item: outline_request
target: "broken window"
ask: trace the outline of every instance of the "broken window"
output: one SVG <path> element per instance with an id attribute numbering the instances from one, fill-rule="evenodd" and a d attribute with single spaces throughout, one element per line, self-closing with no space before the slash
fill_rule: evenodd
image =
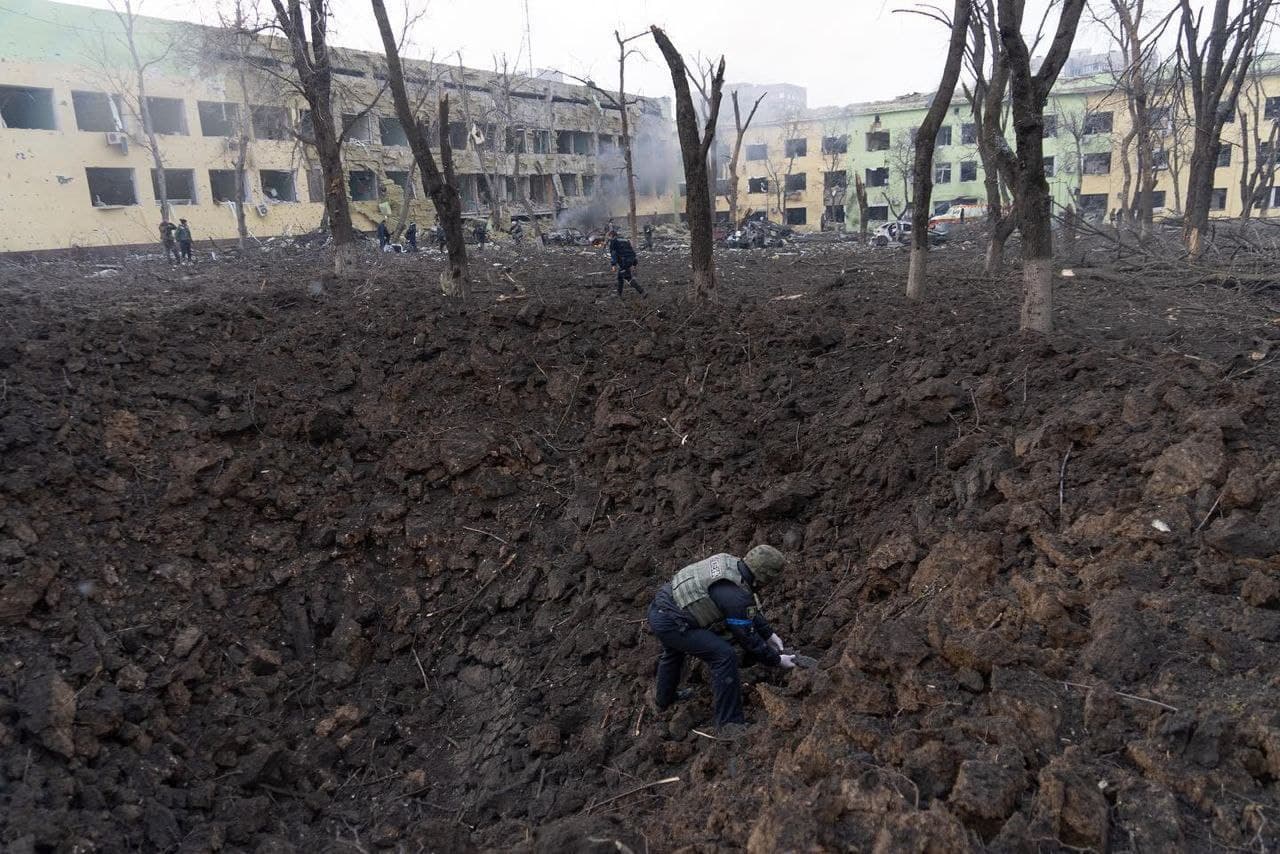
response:
<path id="1" fill-rule="evenodd" d="M 616 139 L 613 135 L 601 134 L 598 137 L 598 154 L 602 157 L 612 157 L 617 155 L 618 147 Z"/>
<path id="2" fill-rule="evenodd" d="M 1257 159 L 1258 163 L 1271 162 L 1273 155 L 1272 156 L 1273 147 L 1270 140 L 1259 141 L 1257 148 Z"/>
<path id="3" fill-rule="evenodd" d="M 889 217 L 888 205 L 872 205 L 867 208 L 867 218 L 868 222 L 880 222 L 887 221 Z"/>
<path id="4" fill-rule="evenodd" d="M 827 136 L 822 138 L 822 153 L 827 155 L 847 153 L 848 143 L 848 135 L 839 135 L 837 136 Z"/>
<path id="5" fill-rule="evenodd" d="M 239 108 L 238 104 L 227 102 L 219 102 L 197 101 L 197 109 L 202 135 L 206 137 L 231 137 L 237 134 L 238 126 Z"/>
<path id="6" fill-rule="evenodd" d="M 763 177 L 758 178 L 748 178 L 748 193 L 755 194 L 765 193 L 769 192 L 768 185 L 768 179 Z"/>
<path id="7" fill-rule="evenodd" d="M 1111 167 L 1111 152 L 1104 153 L 1092 153 L 1083 155 L 1083 171 L 1085 175 L 1106 175 L 1110 173 Z"/>
<path id="8" fill-rule="evenodd" d="M 307 169 L 307 175 L 308 193 L 310 200 L 314 203 L 323 203 L 326 201 L 325 196 L 325 187 L 323 175 L 323 171 L 317 167 Z"/>
<path id="9" fill-rule="evenodd" d="M 830 223 L 835 222 L 845 222 L 845 209 L 843 205 L 828 205 L 825 210 L 826 221 Z"/>
<path id="10" fill-rule="evenodd" d="M 254 137 L 260 140 L 285 140 L 290 139 L 288 114 L 286 109 L 278 106 L 260 105 L 252 105 L 251 110 L 251 124 Z"/>
<path id="11" fill-rule="evenodd" d="M 1044 174 L 1046 178 L 1054 177 L 1056 173 L 1056 161 L 1055 156 L 1046 156 L 1042 159 Z"/>
<path id="12" fill-rule="evenodd" d="M 1160 210 L 1164 208 L 1166 196 L 1165 191 L 1161 190 L 1155 190 L 1150 193 L 1151 202 L 1153 210 Z"/>
<path id="13" fill-rule="evenodd" d="M 683 182 L 678 184 L 678 193 L 680 197 L 687 197 L 687 184 Z"/>
<path id="14" fill-rule="evenodd" d="M 265 170 L 260 170 L 260 178 L 263 194 L 270 200 L 281 202 L 294 202 L 298 201 L 296 192 L 294 172 L 290 170 Z"/>
<path id="15" fill-rule="evenodd" d="M 1080 194 L 1078 198 L 1080 214 L 1099 219 L 1107 214 L 1108 195 L 1104 193 L 1102 194 Z"/>
<path id="16" fill-rule="evenodd" d="M 235 170 L 224 169 L 209 170 L 209 177 L 212 201 L 216 204 L 236 201 L 237 174 Z M 248 201 L 246 188 L 246 198 L 242 201 Z"/>
<path id="17" fill-rule="evenodd" d="M 530 176 L 529 182 L 530 198 L 531 202 L 541 204 L 547 202 L 547 193 L 545 176 Z M 606 176 L 606 180 L 611 177 L 613 176 Z"/>
<path id="18" fill-rule="evenodd" d="M 56 124 L 51 89 L 13 86 L 0 86 L 0 127 L 15 129 L 37 129 L 56 130 Z"/>
<path id="19" fill-rule="evenodd" d="M 1232 157 L 1232 147 L 1228 144 L 1222 143 L 1219 150 L 1217 162 L 1217 167 L 1220 168 L 1230 166 Z"/>
<path id="20" fill-rule="evenodd" d="M 1043 123 L 1042 138 L 1051 138 L 1057 136 L 1057 116 L 1052 114 L 1043 115 Z"/>
<path id="21" fill-rule="evenodd" d="M 959 180 L 962 182 L 977 180 L 977 161 L 961 161 L 959 172 Z"/>
<path id="22" fill-rule="evenodd" d="M 950 162 L 934 163 L 934 175 L 933 179 L 935 184 L 947 184 L 951 182 L 952 166 Z"/>
<path id="23" fill-rule="evenodd" d="M 450 146 L 453 150 L 457 151 L 466 150 L 469 138 L 469 134 L 465 124 L 461 122 L 450 122 L 449 127 L 449 136 Z"/>
<path id="24" fill-rule="evenodd" d="M 378 119 L 381 143 L 385 146 L 402 146 L 407 147 L 409 143 L 404 129 L 398 118 L 390 117 L 382 117 Z"/>
<path id="25" fill-rule="evenodd" d="M 416 185 L 410 181 L 411 171 L 389 170 L 386 173 L 387 179 L 396 185 L 411 199 L 417 198 Z"/>
<path id="26" fill-rule="evenodd" d="M 1169 167 L 1168 152 L 1165 150 L 1157 150 L 1152 153 L 1153 159 L 1152 168 L 1158 170 L 1167 170 Z"/>
<path id="27" fill-rule="evenodd" d="M 188 205 L 196 203 L 196 193 L 194 177 L 194 170 L 186 169 L 164 169 L 165 187 L 168 203 L 176 205 Z M 160 200 L 159 170 L 150 169 L 154 196 L 158 204 Z"/>
<path id="28" fill-rule="evenodd" d="M 99 132 L 114 132 L 123 130 L 121 99 L 117 96 L 99 92 L 72 91 L 72 97 L 74 110 L 78 129 L 82 131 Z"/>
<path id="29" fill-rule="evenodd" d="M 96 207 L 109 207 L 134 205 L 138 203 L 134 180 L 134 170 L 129 168 L 96 168 L 90 167 L 85 170 L 91 202 Z"/>
<path id="30" fill-rule="evenodd" d="M 532 152 L 536 154 L 545 154 L 550 153 L 551 147 L 551 132 L 548 130 L 535 130 L 531 132 Z"/>
<path id="31" fill-rule="evenodd" d="M 158 134 L 169 135 L 186 135 L 188 132 L 183 100 L 175 98 L 147 97 L 147 105 L 153 130 Z"/>
<path id="32" fill-rule="evenodd" d="M 506 153 L 525 153 L 527 146 L 527 133 L 523 127 L 508 127 L 505 132 L 505 136 L 504 149 Z"/>
<path id="33" fill-rule="evenodd" d="M 768 155 L 768 148 L 767 144 L 762 143 L 760 144 L 750 144 L 746 146 L 746 161 L 762 161 L 767 159 Z"/>
<path id="34" fill-rule="evenodd" d="M 935 141 L 935 146 L 947 146 L 951 145 L 952 139 L 952 130 L 951 126 L 947 125 L 939 128 Z"/>
<path id="35" fill-rule="evenodd" d="M 578 175 L 573 173 L 560 173 L 560 179 L 563 195 L 567 197 L 575 197 L 579 195 L 579 186 Z"/>
<path id="36" fill-rule="evenodd" d="M 367 144 L 372 142 L 373 126 L 368 113 L 360 114 L 349 114 L 343 113 L 342 118 L 343 138 L 345 142 L 363 143 Z"/>
<path id="37" fill-rule="evenodd" d="M 349 175 L 349 184 L 350 196 L 353 201 L 376 201 L 378 197 L 378 186 L 374 172 L 367 170 L 350 170 Z"/>
<path id="38" fill-rule="evenodd" d="M 1211 196 L 1211 210 L 1225 210 L 1227 201 L 1227 188 L 1213 188 Z"/>
<path id="39" fill-rule="evenodd" d="M 847 186 L 847 174 L 845 170 L 838 170 L 836 171 L 829 171 L 824 173 L 824 191 L 843 191 Z"/>
<path id="40" fill-rule="evenodd" d="M 807 139 L 803 138 L 798 138 L 794 139 L 789 139 L 785 141 L 784 145 L 785 157 L 790 158 L 803 157 L 807 155 Z"/>
<path id="41" fill-rule="evenodd" d="M 1089 114 L 1084 117 L 1083 126 L 1083 134 L 1087 135 L 1096 134 L 1111 133 L 1113 125 L 1113 115 L 1110 111 Z M 1048 117 L 1046 117 L 1046 136 L 1052 135 L 1049 131 Z"/>
<path id="42" fill-rule="evenodd" d="M 785 209 L 785 223 L 788 225 L 805 225 L 807 222 L 807 208 L 801 207 Z"/>
<path id="43" fill-rule="evenodd" d="M 884 187 L 888 186 L 889 180 L 889 170 L 886 166 L 874 169 L 867 169 L 865 183 L 867 187 Z"/>
<path id="44" fill-rule="evenodd" d="M 876 132 L 868 132 L 866 136 L 866 149 L 868 152 L 885 151 L 890 148 L 890 135 L 888 131 L 878 131 Z"/>
<path id="45" fill-rule="evenodd" d="M 1266 97 L 1264 109 L 1264 118 L 1271 120 L 1280 120 L 1280 97 Z"/>
<path id="46" fill-rule="evenodd" d="M 594 195 L 596 186 L 595 181 L 595 176 L 591 175 L 581 175 L 582 195 L 586 197 L 590 197 Z"/>
<path id="47" fill-rule="evenodd" d="M 311 111 L 306 109 L 300 109 L 297 114 L 296 133 L 305 141 L 314 140 L 314 127 L 312 121 Z"/>
<path id="48" fill-rule="evenodd" d="M 799 173 L 795 174 L 789 174 L 784 177 L 784 190 L 787 192 L 796 192 L 805 190 L 807 187 L 807 177 L 806 173 Z"/>
<path id="49" fill-rule="evenodd" d="M 727 179 L 717 179 L 715 186 L 715 194 L 719 196 L 728 196 L 731 192 L 732 186 L 732 182 Z"/>
<path id="50" fill-rule="evenodd" d="M 961 144 L 976 144 L 977 134 L 977 128 L 975 123 L 962 123 L 961 128 Z"/>

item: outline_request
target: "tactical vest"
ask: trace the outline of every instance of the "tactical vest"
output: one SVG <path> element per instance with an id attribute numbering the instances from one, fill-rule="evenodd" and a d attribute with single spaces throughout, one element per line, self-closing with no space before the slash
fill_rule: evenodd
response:
<path id="1" fill-rule="evenodd" d="M 685 567 L 675 574 L 671 583 L 673 596 L 676 604 L 691 614 L 702 628 L 724 620 L 725 616 L 710 597 L 709 588 L 715 582 L 726 580 L 745 588 L 744 580 L 737 567 L 739 558 L 722 553 L 710 557 Z"/>

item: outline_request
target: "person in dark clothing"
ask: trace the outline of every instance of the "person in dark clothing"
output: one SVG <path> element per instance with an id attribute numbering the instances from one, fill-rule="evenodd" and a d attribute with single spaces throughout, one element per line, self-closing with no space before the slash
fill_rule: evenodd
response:
<path id="1" fill-rule="evenodd" d="M 160 238 L 165 251 L 165 256 L 167 261 L 171 260 L 175 263 L 180 263 L 181 259 L 178 248 L 175 236 L 176 226 L 167 220 L 160 222 L 159 228 Z"/>
<path id="2" fill-rule="evenodd" d="M 487 230 L 485 222 L 478 222 L 473 228 L 473 236 L 477 242 L 479 250 L 483 250 L 487 237 Z"/>
<path id="3" fill-rule="evenodd" d="M 410 251 L 417 252 L 417 229 L 416 222 L 410 222 L 405 232 L 405 239 L 408 244 Z"/>
<path id="4" fill-rule="evenodd" d="M 776 578 L 786 562 L 779 550 L 767 545 L 757 545 L 742 558 L 720 553 L 680 569 L 657 593 L 648 611 L 648 623 L 663 648 L 657 664 L 654 703 L 660 711 L 670 707 L 678 698 L 677 690 L 686 657 L 692 655 L 706 662 L 712 674 L 715 725 L 726 734 L 735 735 L 745 723 L 735 646 L 712 630 L 722 625 L 746 652 L 749 662 L 790 669 L 796 666 L 795 655 L 783 654 L 784 644 L 756 607 L 755 589 Z"/>
<path id="5" fill-rule="evenodd" d="M 643 229 L 644 241 L 644 248 L 648 251 L 653 251 L 653 237 L 654 231 L 652 223 L 646 223 Z"/>
<path id="6" fill-rule="evenodd" d="M 520 246 L 523 234 L 523 226 L 517 221 L 514 220 L 509 230 L 509 234 L 516 246 Z"/>
<path id="7" fill-rule="evenodd" d="M 376 234 L 380 250 L 385 250 L 391 240 L 391 235 L 385 219 L 377 225 Z"/>
<path id="8" fill-rule="evenodd" d="M 643 289 L 633 277 L 633 270 L 637 264 L 637 256 L 629 241 L 619 237 L 616 230 L 610 230 L 609 235 L 608 247 L 611 264 L 611 269 L 617 273 L 617 293 L 620 298 L 623 293 L 624 282 L 628 283 L 642 296 L 646 295 Z"/>
<path id="9" fill-rule="evenodd" d="M 186 219 L 180 219 L 175 234 L 182 260 L 193 264 L 194 262 L 192 255 L 192 234 L 190 228 Z"/>
<path id="10" fill-rule="evenodd" d="M 433 236 L 438 246 L 438 251 L 445 252 L 447 241 L 446 232 L 441 224 L 436 224 L 433 229 Z"/>

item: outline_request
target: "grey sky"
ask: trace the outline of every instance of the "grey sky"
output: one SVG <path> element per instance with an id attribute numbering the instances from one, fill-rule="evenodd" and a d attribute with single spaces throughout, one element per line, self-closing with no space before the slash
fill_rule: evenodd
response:
<path id="1" fill-rule="evenodd" d="M 940 24 L 920 16 L 893 11 L 916 6 L 912 0 L 749 0 L 706 2 L 695 0 L 632 0 L 594 4 L 551 0 L 528 0 L 534 66 L 592 78 L 602 85 L 617 86 L 615 28 L 625 36 L 645 31 L 650 24 L 660 24 L 686 56 L 725 54 L 729 82 L 794 83 L 808 88 L 810 106 L 850 103 L 933 89 L 940 74 L 948 33 Z M 492 69 L 495 56 L 520 57 L 520 67 L 527 69 L 529 54 L 523 51 L 525 0 L 430 0 L 412 33 L 404 54 L 456 62 L 460 51 L 466 66 Z M 380 41 L 366 0 L 333 0 L 335 42 L 352 47 L 380 50 Z M 651 37 L 636 41 L 643 54 L 628 63 L 628 90 L 658 97 L 671 94 L 671 78 Z M 142 0 L 142 14 L 214 23 L 213 3 L 195 0 Z M 1105 38 L 1088 27 L 1078 38 L 1079 47 L 1105 47 Z M 1038 20 L 1049 0 L 1028 0 L 1027 21 Z M 404 15 L 405 0 L 385 0 L 393 20 Z M 106 7 L 108 0 L 72 0 L 83 5 Z M 421 0 L 408 0 L 413 9 L 423 9 Z M 934 0 L 937 6 L 951 7 L 949 0 Z M 258 0 L 268 10 L 270 0 Z"/>

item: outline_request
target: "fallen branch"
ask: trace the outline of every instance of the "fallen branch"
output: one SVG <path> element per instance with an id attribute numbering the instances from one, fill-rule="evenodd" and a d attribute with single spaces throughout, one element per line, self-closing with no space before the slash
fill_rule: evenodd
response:
<path id="1" fill-rule="evenodd" d="M 680 782 L 680 776 L 666 778 L 638 786 L 623 792 L 617 795 L 600 802 L 590 805 L 583 810 L 584 813 L 645 790 L 659 786 Z"/>
<path id="2" fill-rule="evenodd" d="M 465 526 L 461 526 L 463 530 L 465 530 L 487 536 L 505 545 L 510 545 L 510 543 L 504 539 L 492 533 L 476 528 Z"/>
<path id="3" fill-rule="evenodd" d="M 1113 692 L 1118 696 L 1133 701 L 1151 704 L 1177 713 L 1179 709 L 1163 702 L 1122 692 Z M 1091 686 L 1084 684 L 1071 682 L 1063 680 L 1062 685 L 1079 688 L 1088 691 L 1092 691 L 1097 686 Z"/>

